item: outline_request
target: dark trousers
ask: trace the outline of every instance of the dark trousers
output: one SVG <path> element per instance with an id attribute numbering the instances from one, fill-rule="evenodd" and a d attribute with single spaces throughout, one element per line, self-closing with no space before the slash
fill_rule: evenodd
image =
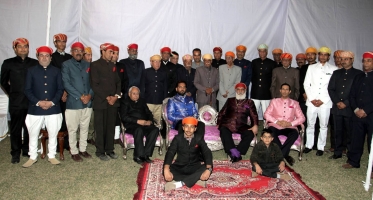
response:
<path id="1" fill-rule="evenodd" d="M 115 125 L 117 114 L 117 108 L 115 107 L 109 106 L 108 108 L 104 109 L 95 109 L 94 112 L 94 122 L 95 122 L 94 126 L 96 135 L 95 141 L 96 145 L 96 156 L 98 156 L 112 153 L 114 149 L 114 139 Z"/>
<path id="2" fill-rule="evenodd" d="M 60 99 L 60 105 L 63 119 L 62 122 L 61 127 L 59 131 L 60 132 L 62 132 L 67 131 L 67 127 L 65 117 L 66 106 L 66 102 L 62 102 Z M 64 149 L 68 150 L 70 149 L 69 146 L 69 140 L 68 133 L 64 138 Z M 59 146 L 59 141 L 57 144 L 57 151 L 58 153 L 60 149 Z"/>
<path id="3" fill-rule="evenodd" d="M 334 119 L 334 115 L 330 113 L 329 121 L 328 123 L 330 127 L 330 138 L 331 148 L 335 149 L 336 148 L 335 139 L 336 139 L 335 136 L 335 132 Z"/>
<path id="4" fill-rule="evenodd" d="M 340 115 L 335 115 L 333 116 L 334 132 L 334 141 L 335 147 L 334 154 L 338 156 L 342 155 L 342 151 L 344 151 L 349 148 L 351 129 L 351 117 L 348 117 Z"/>
<path id="5" fill-rule="evenodd" d="M 246 130 L 238 134 L 242 135 L 241 136 L 241 140 L 239 144 L 237 145 L 237 149 L 240 153 L 241 155 L 245 155 L 247 152 L 250 146 L 250 144 L 254 137 L 254 133 L 250 130 Z M 225 127 L 222 127 L 218 130 L 220 130 L 220 135 L 224 148 L 225 153 L 229 154 L 230 156 L 230 149 L 235 148 L 235 145 L 232 137 L 232 133 L 229 129 Z"/>
<path id="6" fill-rule="evenodd" d="M 319 121 L 318 117 L 316 120 L 315 127 L 314 140 L 314 144 L 313 149 L 317 150 L 317 146 L 319 134 L 320 128 Z M 307 107 L 305 103 L 305 102 L 301 101 L 303 102 L 299 102 L 303 115 L 304 113 L 305 118 L 304 127 L 307 127 Z M 304 144 L 306 144 L 307 138 L 306 130 L 303 131 L 305 131 L 304 134 Z"/>
<path id="7" fill-rule="evenodd" d="M 173 180 L 177 181 L 181 181 L 184 182 L 185 185 L 190 188 L 191 187 L 199 180 L 202 174 L 206 169 L 206 167 L 204 164 L 198 163 L 193 163 L 195 164 L 191 164 L 183 166 L 176 165 L 172 164 L 170 167 L 170 170 L 173 175 Z"/>
<path id="8" fill-rule="evenodd" d="M 282 129 L 280 130 L 274 127 L 269 127 L 270 130 L 272 130 L 274 137 L 274 138 L 273 142 L 277 144 L 280 148 L 284 157 L 290 156 L 289 155 L 289 154 L 291 147 L 297 139 L 299 135 L 297 129 L 288 128 Z M 283 135 L 287 137 L 286 141 L 282 144 L 278 137 L 279 135 Z"/>
<path id="9" fill-rule="evenodd" d="M 28 155 L 29 147 L 29 137 L 28 130 L 25 124 L 25 119 L 27 115 L 27 109 L 20 109 L 18 110 L 14 109 L 10 109 L 9 112 L 11 117 L 10 126 L 10 131 L 11 153 L 12 157 L 19 157 L 21 153 L 21 149 L 24 152 L 22 153 Z M 22 127 L 24 131 L 23 140 L 22 142 Z"/>
<path id="10" fill-rule="evenodd" d="M 359 168 L 360 166 L 360 162 L 363 151 L 365 139 L 367 136 L 368 146 L 368 150 L 370 153 L 370 146 L 372 138 L 373 128 L 373 119 L 369 119 L 369 118 L 373 118 L 373 116 L 368 116 L 364 118 L 358 118 L 355 114 L 352 118 L 352 123 L 351 140 L 351 144 L 347 154 L 348 158 L 348 163 L 355 167 Z"/>
<path id="11" fill-rule="evenodd" d="M 198 120 L 197 129 L 194 134 L 198 135 L 199 134 L 204 136 L 205 132 L 205 124 L 203 122 L 199 121 Z M 178 134 L 183 134 L 184 132 L 183 128 L 182 127 L 182 122 L 181 120 L 177 122 L 175 126 L 175 129 L 178 130 Z"/>
<path id="12" fill-rule="evenodd" d="M 134 139 L 134 143 L 135 147 L 134 152 L 134 157 L 142 157 L 147 156 L 151 157 L 152 156 L 156 141 L 157 138 L 159 133 L 159 129 L 153 125 L 147 126 L 142 126 L 138 125 L 140 126 L 132 130 L 130 128 L 127 132 L 133 135 Z M 143 139 L 145 135 L 146 139 L 145 146 L 143 140 Z"/>
<path id="13" fill-rule="evenodd" d="M 262 175 L 265 176 L 275 178 L 277 178 L 277 172 L 279 172 L 279 163 L 258 163 L 262 170 Z M 252 167 L 252 171 L 255 171 L 256 173 L 256 168 L 254 164 Z"/>

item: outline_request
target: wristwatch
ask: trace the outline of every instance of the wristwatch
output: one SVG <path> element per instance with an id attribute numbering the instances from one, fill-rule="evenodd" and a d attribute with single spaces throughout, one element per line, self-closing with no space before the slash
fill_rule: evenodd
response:
<path id="1" fill-rule="evenodd" d="M 211 174 L 212 172 L 212 168 L 207 168 L 205 169 L 210 171 Z"/>

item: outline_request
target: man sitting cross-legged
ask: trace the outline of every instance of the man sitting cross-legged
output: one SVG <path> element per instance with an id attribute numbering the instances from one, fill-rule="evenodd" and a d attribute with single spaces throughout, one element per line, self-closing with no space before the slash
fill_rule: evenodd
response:
<path id="1" fill-rule="evenodd" d="M 281 85 L 280 93 L 282 98 L 276 98 L 271 100 L 270 104 L 264 114 L 264 117 L 268 123 L 270 129 L 273 133 L 274 137 L 274 141 L 280 148 L 286 161 L 292 166 L 295 162 L 293 158 L 289 155 L 290 149 L 293 144 L 297 140 L 298 136 L 297 126 L 302 124 L 305 120 L 305 116 L 303 114 L 298 102 L 288 97 L 292 91 L 290 85 L 286 83 Z M 279 135 L 283 135 L 287 137 L 286 141 L 282 145 L 278 137 Z"/>
<path id="2" fill-rule="evenodd" d="M 195 117 L 187 117 L 182 120 L 184 134 L 179 134 L 175 136 L 166 154 L 164 162 L 163 171 L 164 178 L 167 182 L 165 185 L 165 191 L 167 191 L 181 187 L 185 184 L 189 188 L 196 184 L 205 187 L 206 186 L 206 182 L 210 176 L 212 171 L 212 154 L 205 141 L 202 134 L 193 134 L 195 133 L 198 121 Z M 177 155 L 176 161 L 173 164 L 172 162 L 176 153 Z"/>

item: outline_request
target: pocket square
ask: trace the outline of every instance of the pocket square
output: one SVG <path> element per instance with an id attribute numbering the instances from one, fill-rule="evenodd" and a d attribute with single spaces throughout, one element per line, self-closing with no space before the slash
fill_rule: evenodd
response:
<path id="1" fill-rule="evenodd" d="M 289 108 L 295 108 L 293 106 L 289 106 Z"/>
<path id="2" fill-rule="evenodd" d="M 195 148 L 198 148 L 198 144 L 197 145 L 196 143 Z"/>

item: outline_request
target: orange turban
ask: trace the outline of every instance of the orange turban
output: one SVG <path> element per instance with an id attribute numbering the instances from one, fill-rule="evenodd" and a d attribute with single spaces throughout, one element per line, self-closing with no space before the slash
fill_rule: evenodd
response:
<path id="1" fill-rule="evenodd" d="M 354 53 L 350 51 L 343 51 L 341 52 L 339 57 L 343 57 L 352 58 L 353 60 L 354 56 Z"/>
<path id="2" fill-rule="evenodd" d="M 237 87 L 242 87 L 246 89 L 247 88 L 246 84 L 242 83 L 241 81 L 239 84 L 238 82 L 235 86 L 235 89 L 239 88 Z"/>
<path id="3" fill-rule="evenodd" d="M 13 47 L 15 47 L 19 44 L 24 44 L 29 45 L 29 41 L 25 38 L 16 38 L 18 39 L 14 40 L 12 44 L 13 44 Z"/>
<path id="4" fill-rule="evenodd" d="M 302 53 L 298 53 L 300 54 L 297 54 L 296 59 L 303 58 L 301 59 L 306 59 L 306 55 Z"/>
<path id="5" fill-rule="evenodd" d="M 282 59 L 289 59 L 291 62 L 292 58 L 292 54 L 288 53 L 284 53 L 279 57 Z"/>
<path id="6" fill-rule="evenodd" d="M 240 45 L 236 47 L 236 51 L 245 51 L 245 53 L 247 49 L 246 46 Z"/>
<path id="7" fill-rule="evenodd" d="M 61 41 L 67 41 L 67 36 L 65 34 L 61 33 L 55 35 L 54 35 L 53 39 L 54 37 L 54 42 L 58 40 Z"/>
<path id="8" fill-rule="evenodd" d="M 333 56 L 336 57 L 341 57 L 341 53 L 344 51 L 341 50 L 337 50 L 335 51 Z"/>
<path id="9" fill-rule="evenodd" d="M 235 54 L 231 51 L 229 51 L 225 53 L 226 58 L 228 56 L 229 56 L 233 58 L 234 60 L 235 58 Z"/>
<path id="10" fill-rule="evenodd" d="M 187 117 L 183 119 L 182 122 L 183 126 L 185 124 L 190 124 L 196 126 L 197 126 L 198 122 L 198 120 L 196 118 L 192 117 Z"/>
<path id="11" fill-rule="evenodd" d="M 314 47 L 309 47 L 307 48 L 305 53 L 307 54 L 308 53 L 312 53 L 317 54 L 317 49 Z"/>
<path id="12" fill-rule="evenodd" d="M 282 54 L 283 53 L 282 49 L 277 48 L 273 50 L 272 53 L 273 54 Z"/>
<path id="13" fill-rule="evenodd" d="M 53 53 L 53 49 L 47 46 L 42 46 L 36 49 L 37 54 L 42 53 L 40 52 L 44 52 L 47 53 L 51 55 Z"/>
<path id="14" fill-rule="evenodd" d="M 84 53 L 87 54 L 92 54 L 92 52 L 91 47 L 87 47 L 84 49 Z"/>

